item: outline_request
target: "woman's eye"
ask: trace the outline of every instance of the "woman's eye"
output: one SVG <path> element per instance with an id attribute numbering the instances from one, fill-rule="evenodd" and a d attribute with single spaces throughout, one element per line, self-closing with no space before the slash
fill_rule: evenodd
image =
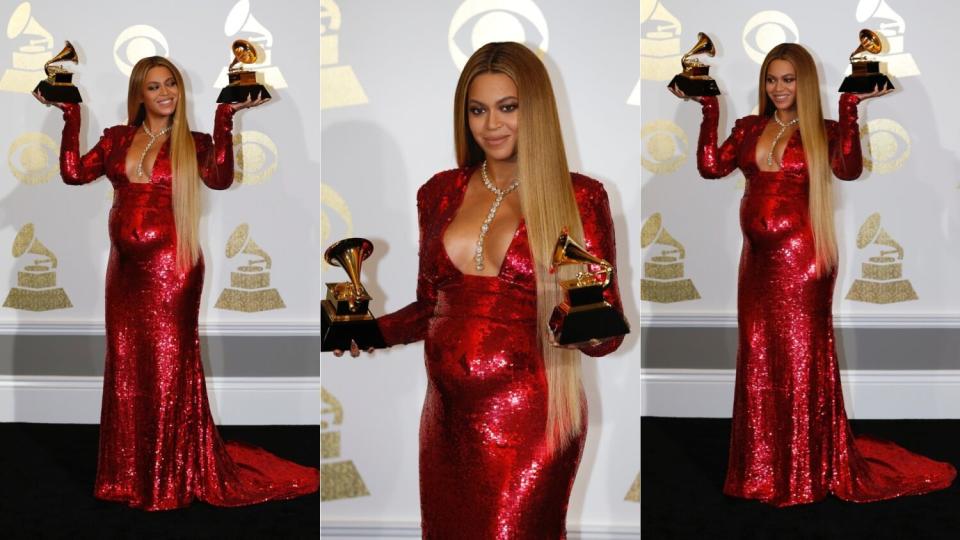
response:
<path id="1" fill-rule="evenodd" d="M 481 108 L 475 107 L 471 107 L 469 110 L 470 114 L 477 116 L 483 113 L 485 111 Z"/>
<path id="2" fill-rule="evenodd" d="M 501 106 L 501 111 L 507 113 L 515 111 L 518 107 L 518 105 L 516 104 L 509 104 Z"/>

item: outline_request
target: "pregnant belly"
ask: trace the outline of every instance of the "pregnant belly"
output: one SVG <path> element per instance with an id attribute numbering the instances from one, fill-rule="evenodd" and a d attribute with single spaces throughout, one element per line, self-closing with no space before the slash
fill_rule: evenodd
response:
<path id="1" fill-rule="evenodd" d="M 170 208 L 126 208 L 121 206 L 113 208 L 110 213 L 109 228 L 112 246 L 121 253 L 125 255 L 149 255 L 163 249 L 172 249 L 176 238 L 172 212 Z"/>
<path id="2" fill-rule="evenodd" d="M 765 245 L 779 245 L 785 242 L 795 242 L 807 239 L 812 241 L 807 208 L 807 201 L 789 197 L 765 196 L 763 197 L 746 197 L 741 201 L 740 216 L 741 226 L 745 238 L 755 247 L 761 247 Z"/>

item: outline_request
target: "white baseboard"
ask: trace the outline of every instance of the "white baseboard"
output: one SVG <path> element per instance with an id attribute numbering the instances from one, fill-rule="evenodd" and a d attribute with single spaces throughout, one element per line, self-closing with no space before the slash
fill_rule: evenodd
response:
<path id="1" fill-rule="evenodd" d="M 212 321 L 199 323 L 199 334 L 205 336 L 320 336 L 320 321 L 299 320 L 301 321 Z M 0 335 L 104 335 L 104 320 L 39 320 L 37 321 L 0 321 Z"/>
<path id="2" fill-rule="evenodd" d="M 211 377 L 206 379 L 208 394 L 215 421 L 221 425 L 320 425 L 321 386 L 319 377 L 256 378 L 236 377 Z M 61 423 L 76 423 L 99 424 L 102 392 L 102 377 L 0 376 L 0 422 Z"/>
<path id="3" fill-rule="evenodd" d="M 895 314 L 833 313 L 834 326 L 838 328 L 891 328 L 895 329 L 960 328 L 960 317 L 955 313 L 913 313 Z M 640 319 L 640 327 L 671 328 L 733 328 L 737 327 L 737 313 L 733 311 L 729 312 L 697 313 L 656 313 L 654 307 L 642 313 Z"/>
<path id="4" fill-rule="evenodd" d="M 422 538 L 419 524 L 411 523 L 332 522 L 322 519 L 321 530 L 321 537 L 325 540 L 338 540 L 342 539 L 357 540 L 381 540 L 417 538 Z M 572 540 L 631 540 L 640 539 L 640 527 L 594 525 L 568 525 L 567 539 Z"/>
<path id="5" fill-rule="evenodd" d="M 868 419 L 943 419 L 960 418 L 960 370 L 855 370 L 840 372 L 846 410 L 849 418 Z M 641 370 L 642 416 L 729 418 L 732 414 L 735 370 L 659 369 Z"/>

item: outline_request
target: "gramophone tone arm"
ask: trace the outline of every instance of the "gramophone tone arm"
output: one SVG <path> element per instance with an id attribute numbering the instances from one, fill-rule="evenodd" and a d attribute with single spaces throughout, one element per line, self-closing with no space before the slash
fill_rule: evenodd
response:
<path id="1" fill-rule="evenodd" d="M 861 99 L 855 94 L 844 93 L 840 95 L 839 121 L 828 120 L 826 123 L 831 167 L 836 177 L 842 180 L 853 180 L 859 177 L 862 172 L 863 164 L 857 106 Z"/>
<path id="2" fill-rule="evenodd" d="M 228 188 L 234 180 L 233 123 L 234 109 L 228 104 L 220 104 L 216 110 L 213 132 L 213 136 L 194 133 L 198 164 L 200 169 L 200 175 L 204 183 L 210 188 L 219 190 Z"/>
<path id="3" fill-rule="evenodd" d="M 81 126 L 81 112 L 80 105 L 75 103 L 63 103 L 58 105 L 63 111 L 64 125 L 60 150 L 60 168 L 61 176 L 64 182 L 71 185 L 85 184 L 95 180 L 105 173 L 105 161 L 119 136 L 114 130 L 122 126 L 106 129 L 94 148 L 87 153 L 81 156 L 79 146 L 79 137 Z"/>
<path id="4" fill-rule="evenodd" d="M 701 98 L 703 118 L 700 129 L 697 151 L 697 164 L 699 172 L 704 179 L 717 179 L 727 176 L 737 168 L 740 148 L 747 131 L 748 119 L 756 119 L 756 117 L 747 117 L 737 120 L 731 134 L 722 144 L 718 146 L 719 104 L 716 96 L 706 96 Z"/>

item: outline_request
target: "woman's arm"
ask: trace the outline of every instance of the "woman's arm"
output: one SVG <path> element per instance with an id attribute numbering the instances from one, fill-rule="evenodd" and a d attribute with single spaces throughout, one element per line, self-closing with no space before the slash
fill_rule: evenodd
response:
<path id="1" fill-rule="evenodd" d="M 858 96 L 847 92 L 840 95 L 839 116 L 839 122 L 827 122 L 830 161 L 833 172 L 841 180 L 853 180 L 858 178 L 862 172 L 863 162 L 861 148 L 857 106 L 862 99 Z"/>
<path id="2" fill-rule="evenodd" d="M 222 190 L 231 186 L 234 178 L 233 131 L 233 117 L 236 110 L 229 104 L 220 104 L 216 110 L 213 132 L 213 136 L 203 134 L 195 142 L 197 146 L 197 159 L 201 178 L 205 185 L 212 189 Z"/>
<path id="3" fill-rule="evenodd" d="M 609 285 L 604 291 L 604 299 L 622 314 L 623 310 L 621 299 L 619 294 L 618 281 L 616 270 L 616 247 L 614 227 L 610 213 L 608 197 L 606 192 L 602 185 L 596 182 L 596 189 L 591 189 L 589 194 L 585 201 L 588 211 L 580 213 L 583 225 L 585 247 L 588 252 L 609 262 L 615 269 Z M 623 341 L 623 336 L 617 336 L 595 345 L 584 344 L 578 347 L 584 354 L 594 357 L 604 356 L 616 350 Z"/>
<path id="4" fill-rule="evenodd" d="M 700 98 L 703 115 L 700 131 L 697 152 L 697 166 L 702 178 L 713 179 L 721 178 L 731 173 L 737 166 L 740 147 L 746 132 L 744 119 L 737 120 L 732 133 L 722 145 L 718 146 L 719 104 L 716 96 L 708 96 Z"/>
<path id="5" fill-rule="evenodd" d="M 105 173 L 105 163 L 113 144 L 113 137 L 108 135 L 109 129 L 105 130 L 96 146 L 87 153 L 81 156 L 79 148 L 79 137 L 81 125 L 81 112 L 80 105 L 75 103 L 65 103 L 56 105 L 63 109 L 64 124 L 60 152 L 60 170 L 62 179 L 66 184 L 75 185 L 82 185 L 93 181 Z"/>
<path id="6" fill-rule="evenodd" d="M 378 318 L 378 324 L 387 346 L 410 343 L 424 339 L 427 333 L 428 322 L 434 312 L 437 299 L 436 285 L 429 279 L 428 260 L 429 254 L 425 248 L 428 240 L 424 237 L 427 229 L 427 220 L 431 213 L 431 205 L 426 196 L 424 186 L 418 191 L 417 202 L 419 229 L 419 270 L 415 301 L 403 308 L 395 312 Z"/>

